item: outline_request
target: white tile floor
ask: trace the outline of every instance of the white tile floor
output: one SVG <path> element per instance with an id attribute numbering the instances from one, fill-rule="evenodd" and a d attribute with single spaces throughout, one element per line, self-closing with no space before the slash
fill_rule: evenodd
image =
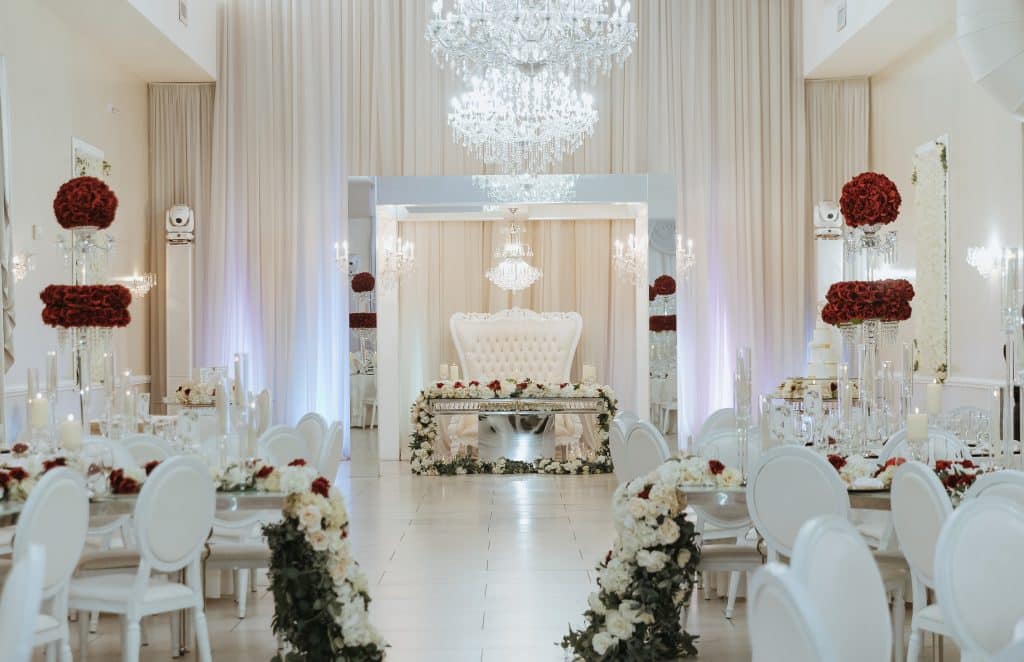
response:
<path id="1" fill-rule="evenodd" d="M 594 581 L 593 565 L 606 553 L 614 537 L 609 505 L 615 481 L 610 477 L 499 476 L 413 477 L 405 463 L 385 463 L 383 478 L 350 478 L 344 465 L 337 481 L 349 505 L 354 553 L 371 579 L 371 617 L 390 644 L 388 661 L 445 662 L 540 661 L 565 659 L 557 645 L 571 623 L 578 626 Z M 275 641 L 269 626 L 274 604 L 261 573 L 258 598 L 250 600 L 249 617 L 238 621 L 231 599 L 211 600 L 208 606 L 213 656 L 216 661 L 268 660 L 275 652 Z M 750 660 L 744 602 L 739 602 L 732 622 L 724 619 L 722 601 L 700 602 L 700 656 L 707 660 Z M 90 660 L 119 659 L 120 643 L 116 620 L 106 617 L 90 645 Z M 150 643 L 143 651 L 143 660 L 169 660 L 169 627 L 159 617 L 150 624 Z"/>

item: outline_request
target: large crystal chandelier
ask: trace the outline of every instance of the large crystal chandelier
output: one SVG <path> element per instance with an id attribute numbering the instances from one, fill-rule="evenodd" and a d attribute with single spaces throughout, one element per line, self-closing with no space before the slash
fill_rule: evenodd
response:
<path id="1" fill-rule="evenodd" d="M 434 0 L 433 19 L 428 22 L 426 33 L 436 60 L 451 67 L 461 75 L 481 74 L 493 68 L 536 70 L 543 67 L 559 69 L 585 78 L 608 73 L 613 62 L 622 63 L 630 54 L 637 35 L 636 25 L 629 21 L 630 3 L 621 0 L 464 0 Z"/>
<path id="2" fill-rule="evenodd" d="M 528 288 L 542 276 L 541 270 L 529 264 L 525 259 L 533 256 L 533 252 L 530 246 L 522 242 L 522 235 L 526 232 L 516 221 L 517 208 L 511 208 L 512 219 L 505 233 L 506 239 L 503 247 L 494 253 L 495 258 L 501 260 L 498 264 L 487 271 L 485 275 L 493 284 L 501 289 L 514 292 Z"/>
<path id="3" fill-rule="evenodd" d="M 474 77 L 467 92 L 453 99 L 448 119 L 456 140 L 483 162 L 497 166 L 505 173 L 541 172 L 581 146 L 585 138 L 592 135 L 598 117 L 591 94 L 577 92 L 567 74 L 545 70 L 530 76 L 516 69 L 491 69 L 482 77 Z"/>
<path id="4" fill-rule="evenodd" d="M 575 199 L 575 189 L 578 175 L 547 175 L 541 176 L 525 174 L 519 175 L 495 175 L 485 176 L 477 175 L 473 177 L 474 184 L 488 195 L 491 201 L 498 204 L 517 203 L 538 203 L 565 202 Z"/>

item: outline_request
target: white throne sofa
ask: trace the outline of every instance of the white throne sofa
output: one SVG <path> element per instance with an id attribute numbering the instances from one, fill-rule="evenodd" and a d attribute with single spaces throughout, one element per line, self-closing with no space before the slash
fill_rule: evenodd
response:
<path id="1" fill-rule="evenodd" d="M 569 382 L 572 364 L 582 331 L 582 317 L 576 312 L 537 312 L 513 307 L 496 313 L 455 313 L 450 320 L 450 329 L 466 381 L 476 380 L 485 383 L 498 379 L 516 378 L 554 384 Z M 475 446 L 478 433 L 478 422 L 475 417 L 463 416 L 454 419 L 447 429 L 454 447 Z M 582 434 L 582 424 L 578 416 L 560 414 L 556 419 L 556 446 L 569 446 L 577 444 Z"/>

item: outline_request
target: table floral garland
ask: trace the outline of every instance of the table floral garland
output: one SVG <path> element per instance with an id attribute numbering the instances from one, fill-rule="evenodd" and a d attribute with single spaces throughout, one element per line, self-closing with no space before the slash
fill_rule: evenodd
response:
<path id="1" fill-rule="evenodd" d="M 412 472 L 417 475 L 509 474 L 539 473 L 546 474 L 591 474 L 610 473 L 613 469 L 609 445 L 610 424 L 617 410 L 617 402 L 609 386 L 566 383 L 548 385 L 530 380 L 505 379 L 483 384 L 478 381 L 446 381 L 436 382 L 420 392 L 412 407 L 412 420 L 414 428 L 410 443 Z M 446 460 L 436 457 L 434 449 L 440 433 L 439 425 L 429 405 L 430 399 L 559 398 L 599 398 L 597 421 L 598 450 L 593 460 L 575 458 L 564 462 L 549 458 L 541 458 L 531 462 L 500 458 L 494 461 L 462 456 Z"/>
<path id="2" fill-rule="evenodd" d="M 696 655 L 695 637 L 680 626 L 680 611 L 691 601 L 700 555 L 694 524 L 686 518 L 686 500 L 679 487 L 696 480 L 726 481 L 734 478 L 721 463 L 705 461 L 699 458 L 669 460 L 650 473 L 618 487 L 613 497 L 613 511 L 619 533 L 612 549 L 597 567 L 598 591 L 589 595 L 585 627 L 579 631 L 571 629 L 561 642 L 563 649 L 571 651 L 572 659 L 587 662 L 629 660 L 654 662 Z"/>

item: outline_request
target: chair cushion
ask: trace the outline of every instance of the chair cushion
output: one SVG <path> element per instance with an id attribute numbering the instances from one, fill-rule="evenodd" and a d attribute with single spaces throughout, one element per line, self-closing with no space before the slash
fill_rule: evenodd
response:
<path id="1" fill-rule="evenodd" d="M 138 551 L 133 548 L 116 548 L 114 549 L 84 553 L 80 559 L 76 571 L 100 571 L 128 569 L 133 569 L 138 567 L 140 559 Z"/>
<path id="2" fill-rule="evenodd" d="M 269 567 L 271 552 L 268 545 L 264 543 L 246 543 L 218 542 L 210 545 L 210 553 L 206 561 L 208 565 L 217 565 L 223 567 L 232 567 L 234 563 L 239 567 Z"/>
<path id="3" fill-rule="evenodd" d="M 48 614 L 40 614 L 37 618 L 35 629 L 35 633 L 38 634 L 46 633 L 47 631 L 56 630 L 60 627 L 60 623 L 52 616 Z"/>
<path id="4" fill-rule="evenodd" d="M 125 603 L 137 598 L 134 594 L 135 573 L 117 573 L 72 579 L 69 595 L 71 601 L 80 600 L 98 600 Z M 168 582 L 165 577 L 155 576 L 150 578 L 142 602 L 146 604 L 178 599 L 188 599 L 193 595 L 192 590 L 183 584 Z"/>
<path id="5" fill-rule="evenodd" d="M 716 544 L 703 546 L 701 550 L 701 569 L 712 569 L 712 566 L 759 565 L 763 563 L 763 557 L 756 547 L 752 546 L 736 544 Z"/>
<path id="6" fill-rule="evenodd" d="M 940 608 L 937 604 L 933 604 L 915 612 L 912 619 L 912 628 L 917 629 L 921 629 L 942 635 L 952 635 L 952 631 L 948 628 L 943 619 Z"/>

